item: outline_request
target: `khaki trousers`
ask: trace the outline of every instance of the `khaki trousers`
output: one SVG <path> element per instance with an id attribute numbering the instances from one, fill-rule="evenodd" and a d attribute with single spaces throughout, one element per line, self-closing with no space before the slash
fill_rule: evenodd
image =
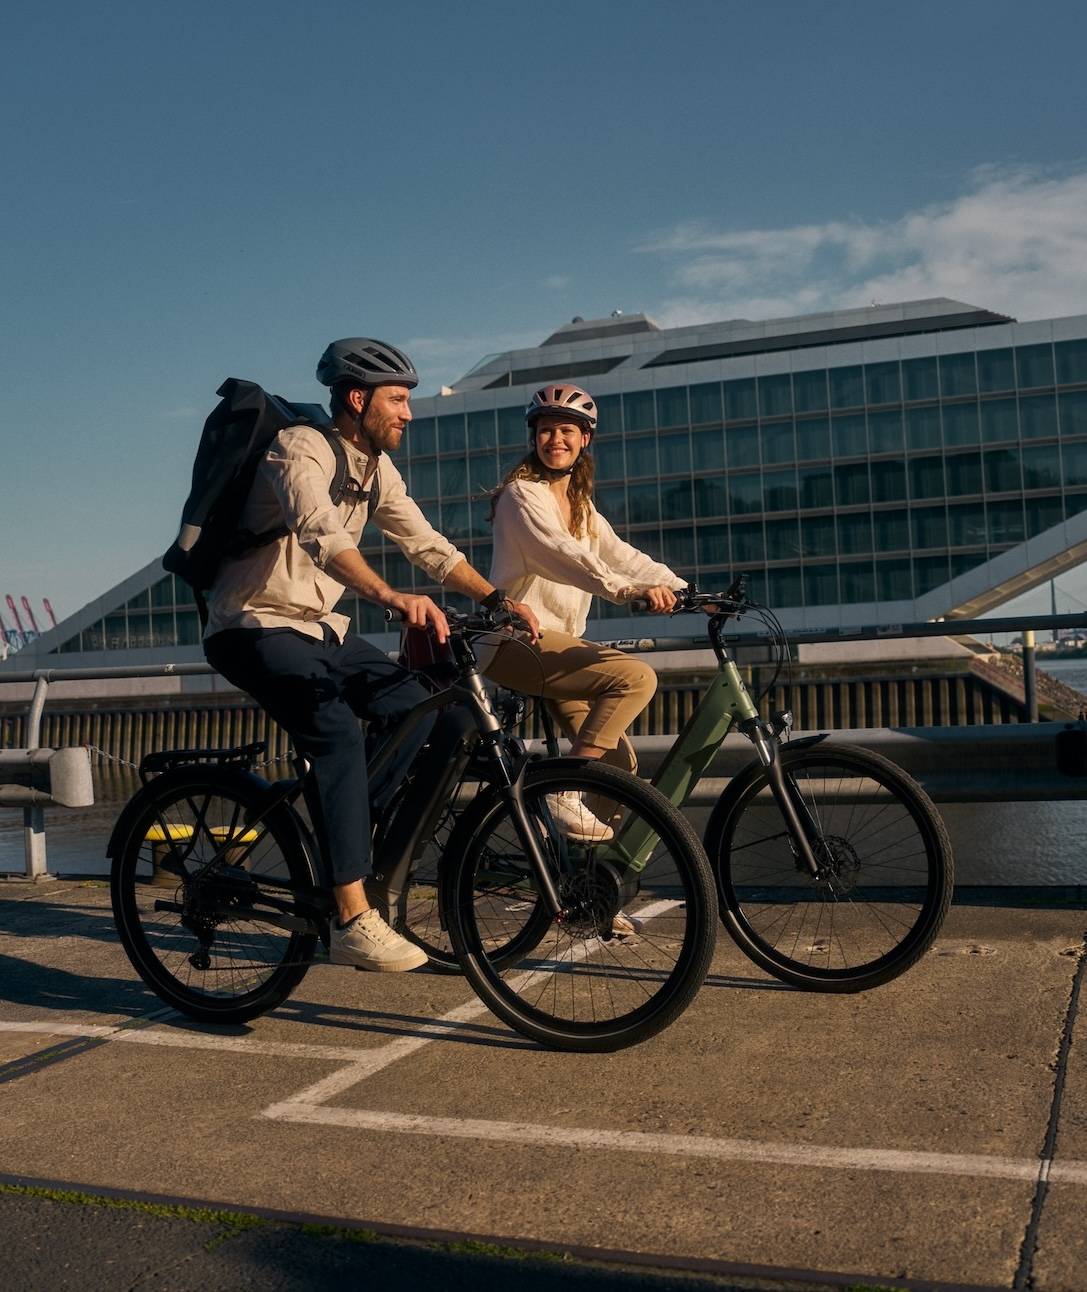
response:
<path id="1" fill-rule="evenodd" d="M 549 629 L 535 646 L 512 642 L 503 643 L 484 672 L 493 682 L 526 695 L 542 697 L 566 737 L 581 740 L 608 750 L 601 760 L 633 773 L 638 764 L 631 744 L 624 732 L 648 704 L 656 690 L 657 678 L 651 666 L 619 651 Z"/>

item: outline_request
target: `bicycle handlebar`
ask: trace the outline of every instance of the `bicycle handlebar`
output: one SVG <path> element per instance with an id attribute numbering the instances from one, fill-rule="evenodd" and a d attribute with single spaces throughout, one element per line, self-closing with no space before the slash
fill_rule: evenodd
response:
<path id="1" fill-rule="evenodd" d="M 529 623 L 504 606 L 491 611 L 481 608 L 474 612 L 464 613 L 449 609 L 442 609 L 451 631 L 460 634 L 479 632 L 500 631 L 507 628 L 518 630 L 529 630 Z M 385 622 L 404 622 L 403 613 L 388 607 L 384 612 Z"/>
<path id="2" fill-rule="evenodd" d="M 705 593 L 692 586 L 675 591 L 676 604 L 668 613 L 672 615 L 697 612 L 709 607 L 715 607 L 717 612 L 729 616 L 739 614 L 750 605 L 746 595 L 746 575 L 739 574 L 724 593 Z M 648 600 L 642 597 L 635 597 L 628 604 L 637 611 L 648 611 L 650 607 Z"/>

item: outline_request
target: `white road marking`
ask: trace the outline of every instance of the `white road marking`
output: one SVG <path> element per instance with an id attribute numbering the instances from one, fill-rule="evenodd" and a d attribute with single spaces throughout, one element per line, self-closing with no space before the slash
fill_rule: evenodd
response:
<path id="1" fill-rule="evenodd" d="M 1056 1162 L 983 1155 L 966 1155 L 777 1143 L 700 1136 L 582 1129 L 539 1124 L 434 1117 L 391 1112 L 335 1108 L 286 1102 L 267 1108 L 262 1115 L 268 1119 L 370 1131 L 459 1138 L 551 1148 L 575 1148 L 710 1159 L 761 1165 L 949 1175 L 1034 1181 L 1045 1168 L 1052 1182 L 1087 1184 L 1087 1161 Z"/>
<path id="2" fill-rule="evenodd" d="M 216 1051 L 277 1057 L 321 1059 L 336 1062 L 355 1062 L 363 1051 L 349 1047 L 266 1041 L 204 1033 L 120 1026 L 69 1024 L 45 1021 L 27 1022 L 0 1022 L 0 1032 L 46 1034 L 59 1036 L 114 1040 L 128 1043 L 186 1049 Z"/>

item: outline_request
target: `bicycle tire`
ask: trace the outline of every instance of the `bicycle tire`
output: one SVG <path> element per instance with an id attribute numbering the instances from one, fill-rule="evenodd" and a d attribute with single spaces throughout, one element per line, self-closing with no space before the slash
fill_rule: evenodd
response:
<path id="1" fill-rule="evenodd" d="M 614 1051 L 647 1039 L 671 1023 L 690 1003 L 707 973 L 715 945 L 716 905 L 712 876 L 698 837 L 678 811 L 653 787 L 626 772 L 583 760 L 565 758 L 534 763 L 525 771 L 524 799 L 565 901 L 563 921 L 552 920 L 537 895 L 534 877 L 516 833 L 509 806 L 497 790 L 480 797 L 464 813 L 451 840 L 441 893 L 447 926 L 464 972 L 483 1002 L 510 1027 L 548 1048 L 588 1052 Z M 595 812 L 604 801 L 610 805 L 617 836 L 608 843 L 584 844 L 562 837 L 549 822 L 548 795 L 567 792 L 592 796 Z M 623 864 L 623 840 L 640 824 L 655 841 L 643 870 L 636 873 Z M 614 937 L 614 917 L 618 909 L 648 922 L 635 937 Z M 488 952 L 489 945 L 508 945 L 520 930 L 525 936 L 519 956 L 499 961 Z M 508 879 L 504 896 L 495 880 L 505 872 Z"/>
<path id="2" fill-rule="evenodd" d="M 946 915 L 953 892 L 952 847 L 938 812 L 920 785 L 890 760 L 856 746 L 830 744 L 781 748 L 782 768 L 804 795 L 825 843 L 819 858 L 827 864 L 827 878 L 813 881 L 798 855 L 760 764 L 735 778 L 714 809 L 704 839 L 716 878 L 721 918 L 731 936 L 752 961 L 781 980 L 806 990 L 847 993 L 880 986 L 908 970 L 930 948 Z"/>
<path id="3" fill-rule="evenodd" d="M 155 779 L 135 797 L 122 816 L 111 869 L 111 901 L 119 936 L 131 963 L 150 988 L 167 1004 L 198 1021 L 239 1024 L 271 1009 L 287 998 L 304 976 L 316 949 L 317 933 L 278 928 L 259 919 L 293 911 L 295 893 L 314 890 L 318 884 L 289 808 L 281 805 L 266 812 L 269 784 L 237 768 L 180 767 Z M 238 913 L 233 919 L 222 915 L 231 908 Z"/>

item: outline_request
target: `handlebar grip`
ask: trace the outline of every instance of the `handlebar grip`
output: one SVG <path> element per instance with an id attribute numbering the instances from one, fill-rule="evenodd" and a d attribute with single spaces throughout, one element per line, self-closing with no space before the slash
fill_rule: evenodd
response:
<path id="1" fill-rule="evenodd" d="M 383 611 L 385 622 L 403 622 L 405 617 L 401 611 L 391 608 L 387 608 Z"/>

